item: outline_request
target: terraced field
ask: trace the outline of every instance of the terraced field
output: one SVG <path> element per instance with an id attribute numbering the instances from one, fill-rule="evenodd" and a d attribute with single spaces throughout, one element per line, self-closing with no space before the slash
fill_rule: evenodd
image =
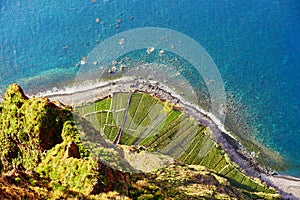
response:
<path id="1" fill-rule="evenodd" d="M 232 185 L 245 189 L 245 193 L 251 198 L 255 198 L 257 193 L 261 192 L 268 193 L 277 193 L 273 189 L 268 187 L 259 180 L 251 178 L 245 174 L 241 168 L 231 161 L 229 157 L 213 139 L 213 134 L 209 128 L 200 124 L 194 119 L 187 114 L 173 108 L 173 105 L 167 102 L 163 102 L 145 93 L 116 93 L 111 98 L 107 98 L 89 105 L 79 107 L 75 107 L 75 112 L 89 120 L 96 129 L 109 140 L 116 144 L 144 146 L 147 150 L 151 152 L 155 151 L 172 157 L 179 161 L 187 164 L 202 165 L 222 176 L 228 179 Z"/>

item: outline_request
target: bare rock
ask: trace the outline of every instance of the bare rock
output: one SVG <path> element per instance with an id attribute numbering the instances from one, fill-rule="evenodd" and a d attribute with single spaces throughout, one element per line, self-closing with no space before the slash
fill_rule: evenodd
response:
<path id="1" fill-rule="evenodd" d="M 72 141 L 73 142 L 69 142 L 67 148 L 65 155 L 67 159 L 68 158 L 72 157 L 75 158 L 80 158 L 80 154 L 78 145 Z"/>

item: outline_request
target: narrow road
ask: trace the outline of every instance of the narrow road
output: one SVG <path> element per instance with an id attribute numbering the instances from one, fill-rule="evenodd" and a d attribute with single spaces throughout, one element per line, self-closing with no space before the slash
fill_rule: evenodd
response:
<path id="1" fill-rule="evenodd" d="M 118 133 L 115 139 L 114 138 L 114 142 L 113 142 L 115 145 L 118 144 L 122 135 L 122 131 L 123 131 L 127 116 L 129 107 L 131 100 L 132 96 L 132 92 L 130 90 L 130 93 L 127 104 L 123 118 L 122 124 L 119 129 L 118 132 Z"/>

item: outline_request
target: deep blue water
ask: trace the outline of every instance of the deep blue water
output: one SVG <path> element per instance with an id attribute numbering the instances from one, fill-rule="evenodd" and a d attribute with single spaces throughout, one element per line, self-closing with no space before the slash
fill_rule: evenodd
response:
<path id="1" fill-rule="evenodd" d="M 246 120 L 252 128 L 252 136 L 267 146 L 280 153 L 287 161 L 288 166 L 282 173 L 300 176 L 300 82 L 300 2 L 296 0 L 279 0 L 275 1 L 267 0 L 242 1 L 238 0 L 225 1 L 213 0 L 208 1 L 200 0 L 158 0 L 154 1 L 144 0 L 131 0 L 123 1 L 111 0 L 107 2 L 97 0 L 96 4 L 88 0 L 66 0 L 60 3 L 53 0 L 44 1 L 30 0 L 0 0 L 0 88 L 3 95 L 6 86 L 11 83 L 18 82 L 28 91 L 37 88 L 49 89 L 49 83 L 54 84 L 72 78 L 76 72 L 75 64 L 96 46 L 96 40 L 101 41 L 122 31 L 143 27 L 162 27 L 176 30 L 185 34 L 194 39 L 205 48 L 214 60 L 219 69 L 225 84 L 226 91 L 239 107 L 241 115 L 240 120 Z M 123 20 L 119 28 L 115 28 L 117 18 Z M 101 19 L 100 23 L 94 23 L 97 17 Z"/>

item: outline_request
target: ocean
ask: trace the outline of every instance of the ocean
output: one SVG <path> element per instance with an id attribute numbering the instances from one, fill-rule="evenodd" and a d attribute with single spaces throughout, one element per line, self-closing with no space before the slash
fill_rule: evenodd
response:
<path id="1" fill-rule="evenodd" d="M 233 113 L 232 120 L 239 125 L 238 129 L 241 133 L 253 138 L 283 157 L 285 164 L 284 168 L 280 169 L 279 173 L 300 177 L 300 75 L 300 2 L 296 0 L 289 0 L 241 1 L 237 0 L 225 1 L 212 0 L 208 1 L 200 0 L 158 0 L 154 1 L 144 0 L 98 0 L 94 2 L 90 0 L 66 0 L 62 2 L 51 0 L 45 1 L 29 0 L 0 0 L 0 95 L 3 96 L 6 87 L 12 83 L 19 83 L 27 93 L 50 90 L 54 87 L 60 87 L 73 81 L 78 71 L 76 64 L 99 44 L 106 39 L 118 33 L 136 28 L 153 27 L 168 28 L 182 33 L 194 39 L 207 51 L 220 71 L 228 98 L 229 108 Z"/>

